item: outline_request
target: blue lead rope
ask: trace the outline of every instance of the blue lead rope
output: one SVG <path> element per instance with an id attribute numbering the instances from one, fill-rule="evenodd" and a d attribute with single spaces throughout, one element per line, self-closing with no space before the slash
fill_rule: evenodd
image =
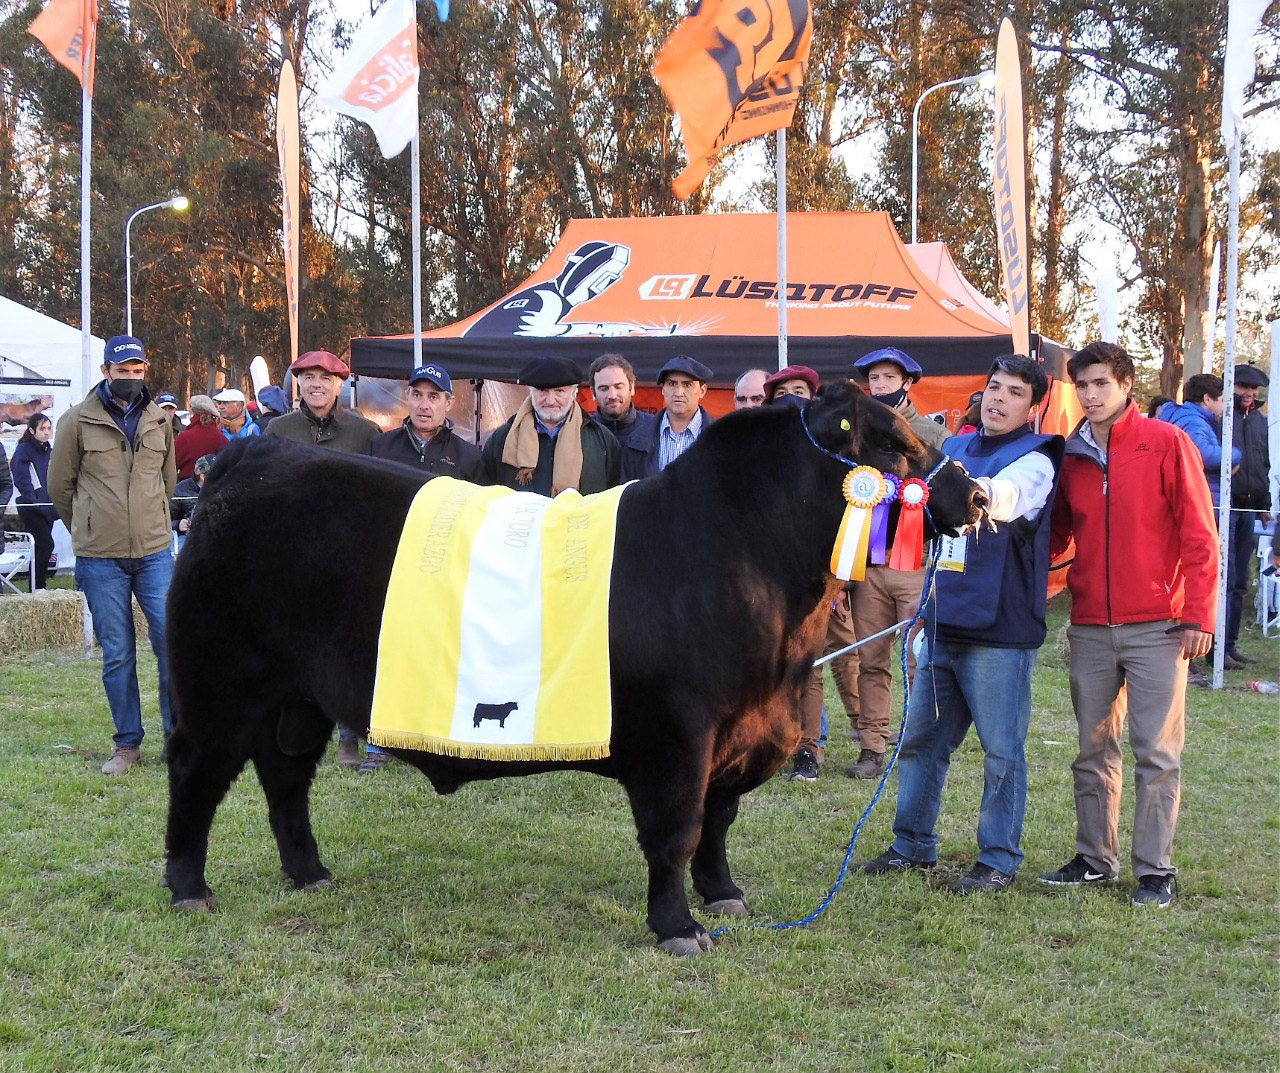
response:
<path id="1" fill-rule="evenodd" d="M 902 715 L 897 743 L 872 797 L 856 823 L 833 885 L 819 904 L 811 913 L 799 920 L 769 924 L 723 925 L 709 933 L 713 939 L 736 927 L 760 930 L 782 930 L 804 926 L 817 919 L 828 907 L 842 887 L 862 829 L 881 797 L 890 775 L 895 768 L 908 720 L 911 685 L 907 672 L 907 652 L 911 630 L 922 618 L 937 567 L 936 554 L 928 564 L 917 613 L 903 629 L 900 656 L 903 685 Z"/>

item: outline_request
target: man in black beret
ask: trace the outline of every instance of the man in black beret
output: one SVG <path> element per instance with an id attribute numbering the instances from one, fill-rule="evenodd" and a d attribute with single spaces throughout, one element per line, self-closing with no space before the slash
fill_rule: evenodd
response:
<path id="1" fill-rule="evenodd" d="M 588 416 L 575 399 L 581 379 L 580 371 L 568 358 L 544 357 L 529 362 L 519 373 L 519 382 L 529 387 L 529 394 L 510 421 L 494 430 L 483 447 L 484 483 L 552 496 L 569 487 L 585 494 L 603 491 L 619 483 L 620 448 L 615 436 Z"/>
<path id="2" fill-rule="evenodd" d="M 1255 517 L 1265 524 L 1270 520 L 1271 501 L 1269 483 L 1270 468 L 1267 417 L 1258 400 L 1259 391 L 1270 384 L 1267 375 L 1252 364 L 1237 364 L 1234 368 L 1233 444 L 1242 452 L 1242 461 L 1231 477 L 1231 516 L 1228 553 L 1228 599 L 1224 667 L 1231 669 L 1258 662 L 1257 658 L 1241 651 L 1238 644 L 1244 608 L 1249 587 L 1257 542 L 1254 533 Z"/>
<path id="3" fill-rule="evenodd" d="M 645 436 L 633 435 L 628 451 L 624 453 L 622 478 L 627 480 L 650 476 L 659 472 L 687 450 L 712 420 L 701 405 L 713 373 L 707 366 L 692 357 L 680 355 L 669 360 L 658 372 L 657 383 L 662 392 L 665 406 L 656 425 Z"/>

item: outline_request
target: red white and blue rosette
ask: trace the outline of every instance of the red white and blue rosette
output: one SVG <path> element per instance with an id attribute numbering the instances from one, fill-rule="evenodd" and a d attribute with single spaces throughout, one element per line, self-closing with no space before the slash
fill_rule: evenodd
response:
<path id="1" fill-rule="evenodd" d="M 924 508 L 929 498 L 929 489 L 925 482 L 917 478 L 909 478 L 903 481 L 899 491 L 900 513 L 892 549 L 888 563 L 889 568 L 905 571 L 919 569 L 923 560 L 924 528 Z"/>

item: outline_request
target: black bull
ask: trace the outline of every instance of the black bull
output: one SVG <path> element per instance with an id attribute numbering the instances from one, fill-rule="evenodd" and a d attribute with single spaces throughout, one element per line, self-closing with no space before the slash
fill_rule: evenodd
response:
<path id="1" fill-rule="evenodd" d="M 745 915 L 745 896 L 730 876 L 724 843 L 742 797 L 777 772 L 799 743 L 801 693 L 824 639 L 830 603 L 838 587 L 827 566 L 844 505 L 841 489 L 848 467 L 808 441 L 799 409 L 786 406 L 734 414 L 710 426 L 693 448 L 661 474 L 629 487 L 620 502 L 609 612 L 614 734 L 609 758 L 574 763 L 481 761 L 392 749 L 447 794 L 469 781 L 574 767 L 619 780 L 627 793 L 649 872 L 647 924 L 666 950 L 693 954 L 711 944 L 689 909 L 684 873 L 710 912 Z M 201 500 L 200 517 L 176 563 L 168 605 L 167 633 L 176 726 L 167 749 L 170 778 L 166 879 L 175 907 L 198 909 L 213 904 L 204 874 L 211 821 L 231 783 L 252 759 L 265 794 L 285 876 L 299 887 L 327 886 L 332 877 L 319 858 L 309 818 L 308 790 L 335 723 L 367 732 L 383 601 L 402 524 L 422 477 L 408 469 L 269 440 L 233 444 L 220 454 Z M 900 476 L 926 476 L 940 456 L 917 439 L 903 420 L 847 383 L 827 387 L 805 412 L 814 439 L 829 451 Z M 982 497 L 958 467 L 945 466 L 932 478 L 932 524 L 948 530 L 977 519 Z"/>

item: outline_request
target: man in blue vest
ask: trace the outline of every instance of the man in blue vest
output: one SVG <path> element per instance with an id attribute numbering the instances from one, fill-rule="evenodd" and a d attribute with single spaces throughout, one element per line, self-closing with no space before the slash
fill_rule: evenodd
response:
<path id="1" fill-rule="evenodd" d="M 957 894 L 1002 890 L 1011 884 L 1022 857 L 1020 842 L 1026 795 L 1025 741 L 1030 717 L 1030 680 L 1038 649 L 1044 641 L 1051 505 L 1063 453 L 1063 438 L 1035 434 L 1030 426 L 1049 387 L 1043 368 L 1022 356 L 1010 356 L 993 362 L 982 398 L 980 432 L 948 439 L 942 449 L 984 487 L 993 523 L 943 542 L 933 595 L 927 603 L 923 653 L 915 674 L 909 715 L 899 754 L 899 790 L 892 847 L 858 867 L 871 876 L 933 867 L 937 857 L 936 821 L 951 755 L 974 724 L 984 751 L 984 787 L 977 832 L 979 859 L 970 872 L 949 888 Z"/>

